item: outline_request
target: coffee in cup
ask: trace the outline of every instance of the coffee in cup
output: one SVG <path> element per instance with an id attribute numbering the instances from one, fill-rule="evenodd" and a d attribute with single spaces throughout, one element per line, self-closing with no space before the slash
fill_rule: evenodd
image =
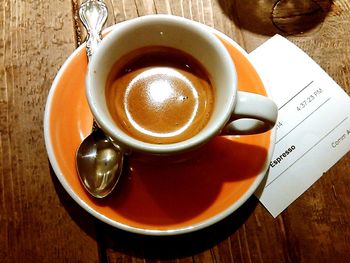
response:
<path id="1" fill-rule="evenodd" d="M 130 52 L 119 59 L 113 66 L 108 78 L 106 86 L 106 101 L 110 112 L 117 126 L 130 136 L 145 142 L 157 144 L 176 143 L 190 138 L 201 131 L 210 118 L 214 101 L 213 87 L 206 69 L 192 56 L 178 49 L 161 46 L 146 46 Z"/>

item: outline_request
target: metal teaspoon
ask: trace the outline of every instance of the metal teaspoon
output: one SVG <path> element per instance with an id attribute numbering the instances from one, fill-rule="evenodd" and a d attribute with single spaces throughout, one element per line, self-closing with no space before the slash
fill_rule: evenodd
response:
<path id="1" fill-rule="evenodd" d="M 121 175 L 124 159 L 124 155 L 120 148 L 112 144 L 94 121 L 93 126 L 92 133 L 82 141 L 76 153 L 76 165 L 80 180 L 88 193 L 97 198 L 103 198 L 110 194 L 117 184 Z M 106 21 L 108 14 L 106 6 L 101 0 L 88 0 L 81 4 L 79 11 L 79 15 L 82 22 L 87 31 L 86 47 L 88 60 L 90 59 L 97 46 L 101 40 L 101 33 L 102 27 Z"/>

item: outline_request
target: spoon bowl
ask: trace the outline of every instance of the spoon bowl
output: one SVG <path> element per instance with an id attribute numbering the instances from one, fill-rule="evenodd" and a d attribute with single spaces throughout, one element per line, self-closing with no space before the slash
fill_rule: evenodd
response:
<path id="1" fill-rule="evenodd" d="M 122 151 L 119 149 L 109 141 L 100 129 L 97 129 L 84 139 L 77 152 L 76 163 L 81 181 L 86 190 L 93 196 L 97 198 L 103 198 L 110 194 L 114 189 L 118 182 L 122 171 L 123 161 L 124 157 Z"/>

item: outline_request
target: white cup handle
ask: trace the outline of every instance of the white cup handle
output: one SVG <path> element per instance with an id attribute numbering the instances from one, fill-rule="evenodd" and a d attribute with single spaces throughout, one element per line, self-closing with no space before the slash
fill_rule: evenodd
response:
<path id="1" fill-rule="evenodd" d="M 277 119 L 278 111 L 277 105 L 270 99 L 264 96 L 252 93 L 238 91 L 237 93 L 236 104 L 230 120 L 224 128 L 222 132 L 223 135 L 235 135 L 252 134 L 261 133 L 270 130 L 275 124 Z"/>

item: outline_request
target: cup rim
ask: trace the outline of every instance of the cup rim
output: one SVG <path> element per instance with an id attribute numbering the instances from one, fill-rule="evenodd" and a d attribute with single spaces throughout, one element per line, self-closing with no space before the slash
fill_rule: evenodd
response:
<path id="1" fill-rule="evenodd" d="M 124 22 L 115 26 L 101 42 L 98 48 L 93 55 L 88 66 L 86 78 L 86 95 L 89 106 L 96 121 L 113 142 L 127 150 L 131 149 L 140 152 L 152 154 L 159 154 L 164 155 L 185 152 L 197 148 L 205 143 L 219 133 L 232 114 L 236 102 L 237 82 L 237 74 L 234 63 L 231 58 L 227 50 L 217 37 L 194 21 L 179 16 L 160 14 L 155 14 L 138 17 Z M 123 31 L 127 30 L 131 27 L 147 23 L 152 23 L 169 22 L 191 27 L 203 37 L 209 40 L 214 47 L 216 51 L 220 56 L 222 61 L 227 69 L 227 72 L 231 72 L 229 76 L 233 92 L 233 96 L 227 98 L 226 106 L 222 108 L 221 114 L 215 119 L 215 123 L 208 127 L 203 131 L 186 140 L 174 143 L 166 144 L 155 144 L 142 141 L 134 138 L 126 133 L 121 129 L 112 124 L 103 117 L 104 113 L 98 106 L 94 100 L 92 92 L 95 86 L 93 78 L 93 72 L 99 60 L 100 53 L 106 52 L 106 48 L 114 42 Z"/>

